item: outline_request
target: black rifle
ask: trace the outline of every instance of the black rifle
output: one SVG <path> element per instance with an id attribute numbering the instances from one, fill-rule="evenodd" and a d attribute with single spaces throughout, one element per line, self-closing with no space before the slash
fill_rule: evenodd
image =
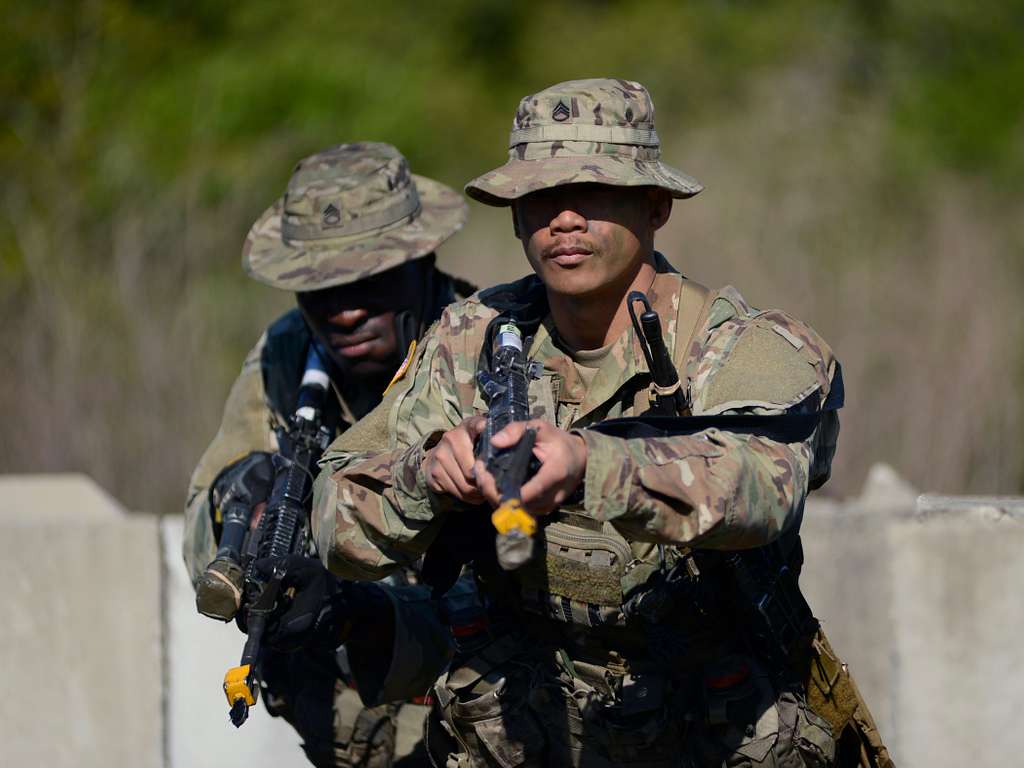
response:
<path id="1" fill-rule="evenodd" d="M 522 333 L 514 322 L 503 322 L 497 330 L 490 370 L 477 373 L 478 385 L 488 405 L 487 424 L 476 445 L 476 455 L 494 477 L 501 497 L 500 505 L 492 514 L 492 522 L 497 532 L 496 545 L 498 562 L 504 570 L 517 569 L 532 557 L 535 531 L 537 527 L 536 519 L 523 508 L 521 501 L 521 487 L 533 469 L 533 451 L 536 435 L 534 429 L 527 429 L 516 445 L 501 449 L 494 448 L 490 440 L 511 422 L 529 420 L 528 387 L 530 377 L 535 374 L 534 366 L 526 360 Z"/>
<path id="2" fill-rule="evenodd" d="M 329 378 L 315 344 L 310 348 L 295 410 L 287 425 L 278 430 L 279 452 L 273 456 L 275 475 L 269 501 L 257 527 L 243 547 L 239 546 L 249 529 L 248 516 L 233 522 L 229 540 L 226 544 L 223 537 L 228 534 L 228 521 L 225 513 L 225 529 L 218 555 L 241 557 L 239 564 L 245 574 L 240 609 L 247 635 L 240 663 L 225 674 L 224 683 L 232 723 L 238 728 L 247 719 L 249 708 L 255 704 L 259 690 L 256 668 L 268 620 L 277 606 L 286 569 L 276 565 L 271 576 L 266 579 L 255 571 L 255 559 L 270 558 L 277 562 L 292 554 L 308 554 L 310 549 L 309 509 L 316 465 L 331 439 L 331 430 L 322 422 L 329 384 Z"/>

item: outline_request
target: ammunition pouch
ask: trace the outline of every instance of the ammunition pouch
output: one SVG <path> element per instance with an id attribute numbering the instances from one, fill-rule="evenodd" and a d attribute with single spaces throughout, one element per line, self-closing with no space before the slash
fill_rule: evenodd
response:
<path id="1" fill-rule="evenodd" d="M 625 617 L 622 610 L 628 594 L 637 586 L 644 583 L 656 570 L 656 566 L 635 557 L 628 542 L 610 526 L 587 520 L 588 528 L 572 523 L 555 521 L 545 526 L 537 534 L 537 545 L 544 557 L 536 557 L 517 571 L 516 576 L 520 589 L 523 607 L 530 612 L 556 621 L 590 627 L 625 626 Z"/>

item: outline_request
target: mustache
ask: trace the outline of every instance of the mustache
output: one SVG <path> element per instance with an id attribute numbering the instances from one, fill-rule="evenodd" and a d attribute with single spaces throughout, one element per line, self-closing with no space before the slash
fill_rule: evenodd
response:
<path id="1" fill-rule="evenodd" d="M 584 251 L 592 254 L 596 252 L 595 246 L 586 238 L 577 236 L 565 239 L 561 239 L 546 248 L 542 252 L 542 256 L 549 257 L 553 257 L 573 252 Z"/>
<path id="2" fill-rule="evenodd" d="M 331 347 L 350 346 L 380 338 L 380 334 L 371 330 L 361 330 L 349 333 L 341 333 L 331 332 L 327 335 Z"/>
<path id="3" fill-rule="evenodd" d="M 384 337 L 388 331 L 386 325 L 387 319 L 376 317 L 365 318 L 350 326 L 328 323 L 319 327 L 316 332 L 326 346 L 335 349 L 378 340 Z"/>

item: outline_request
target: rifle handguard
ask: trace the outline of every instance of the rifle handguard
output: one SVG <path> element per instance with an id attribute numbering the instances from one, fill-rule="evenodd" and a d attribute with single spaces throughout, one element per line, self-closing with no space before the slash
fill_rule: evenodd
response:
<path id="1" fill-rule="evenodd" d="M 246 548 L 246 559 L 239 563 L 243 570 L 241 598 L 247 636 L 239 665 L 229 670 L 224 679 L 224 688 L 230 707 L 230 719 L 238 728 L 247 720 L 249 707 L 255 704 L 258 692 L 257 665 L 268 620 L 277 605 L 284 573 L 275 569 L 269 579 L 255 572 L 253 557 L 277 559 L 304 552 L 308 542 L 308 511 L 315 466 L 330 440 L 331 430 L 324 424 L 323 417 L 330 381 L 316 343 L 310 346 L 294 412 L 287 425 L 277 430 L 280 449 L 272 458 L 270 465 L 273 475 L 267 506 Z M 223 536 L 215 564 L 222 556 L 236 561 L 242 553 L 243 535 L 237 547 L 226 547 Z M 212 576 L 226 586 L 231 580 Z M 227 613 L 220 604 L 211 609 Z M 237 530 L 247 531 L 248 527 L 238 525 Z M 222 596 L 217 586 L 212 593 Z"/>

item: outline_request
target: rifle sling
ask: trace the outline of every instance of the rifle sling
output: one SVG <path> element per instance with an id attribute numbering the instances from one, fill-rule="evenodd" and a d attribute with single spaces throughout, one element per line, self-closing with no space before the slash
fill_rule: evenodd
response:
<path id="1" fill-rule="evenodd" d="M 831 392 L 819 409 L 812 410 L 804 404 L 798 405 L 794 412 L 768 415 L 741 414 L 737 415 L 671 416 L 645 415 L 612 419 L 597 423 L 586 428 L 599 433 L 621 438 L 638 438 L 667 437 L 691 435 L 714 428 L 727 432 L 760 436 L 782 443 L 802 442 L 811 436 L 824 413 L 839 410 L 844 404 L 844 392 L 841 369 L 837 364 Z M 815 398 L 815 392 L 808 399 Z"/>

